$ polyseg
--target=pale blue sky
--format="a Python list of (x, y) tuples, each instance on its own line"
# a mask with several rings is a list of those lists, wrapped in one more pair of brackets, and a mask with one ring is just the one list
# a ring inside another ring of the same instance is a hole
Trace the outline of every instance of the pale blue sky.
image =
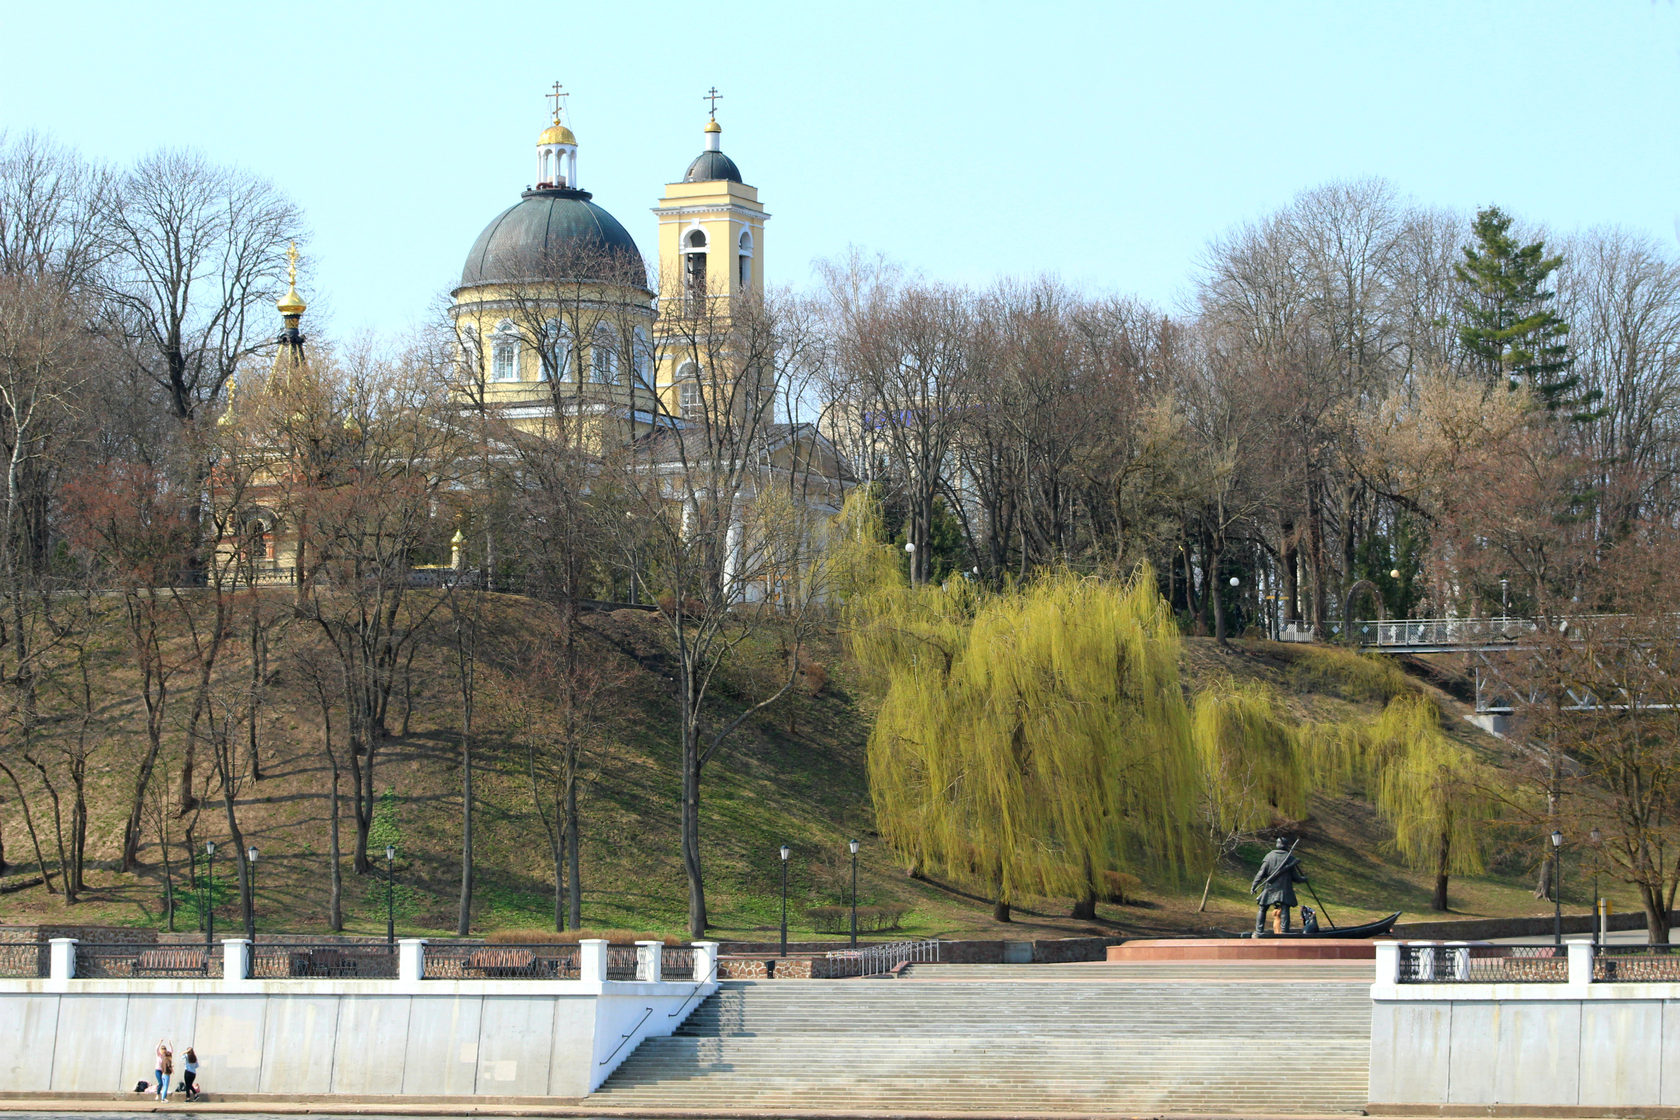
[(1468, 210), (1491, 201), (1560, 233), (1613, 222), (1675, 242), (1680, 200), (1680, 10), (1669, 0), (1480, 3), (842, 4), (353, 2), (56, 4), (7, 0), (0, 8), (0, 128), (39, 128), (91, 155), (122, 161), (162, 145), (191, 145), (270, 177), (306, 209), (312, 328), (393, 334), (422, 319), (454, 281), (474, 236), (533, 179), (535, 134), (546, 124), (544, 92), (556, 78), (570, 89), (581, 181), (654, 257), (653, 202), (700, 149), (706, 87), (719, 86), (723, 144), (773, 214), (764, 248), (771, 283), (809, 287), (812, 261), (857, 247), (886, 253), (931, 278), (972, 283), (1050, 272), (1093, 290), (1130, 292), (1171, 307), (1185, 295), (1207, 240), (1329, 179), (1381, 175), (1418, 200)]

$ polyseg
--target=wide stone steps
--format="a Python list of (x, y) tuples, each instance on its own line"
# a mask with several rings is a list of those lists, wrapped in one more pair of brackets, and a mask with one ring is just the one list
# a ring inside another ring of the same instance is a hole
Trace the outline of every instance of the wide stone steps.
[(613, 1108), (886, 1111), (907, 1114), (942, 1112), (1193, 1112), (1231, 1115), (1357, 1112), (1366, 1101), (1370, 1018), (1368, 983), (1135, 983), (1070, 986), (1063, 980), (921, 983), (838, 981), (727, 982), (672, 1037), (646, 1040), (590, 1100)]

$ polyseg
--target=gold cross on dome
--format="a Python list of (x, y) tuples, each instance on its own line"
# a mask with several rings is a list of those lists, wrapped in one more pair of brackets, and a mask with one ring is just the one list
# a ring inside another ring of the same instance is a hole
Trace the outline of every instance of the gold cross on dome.
[(544, 96), (553, 99), (553, 116), (555, 124), (560, 124), (562, 103), (570, 95), (563, 91), (563, 85), (557, 81), (553, 83), (552, 92)]
[(289, 270), (289, 281), (294, 288), (297, 272), (297, 263), (299, 258), (299, 254), (296, 248), (295, 241), (290, 243), (286, 256), (288, 260)]
[(714, 85), (709, 90), (708, 94), (704, 95), (702, 99), (710, 101), (710, 119), (715, 120), (716, 103), (723, 95), (719, 93)]

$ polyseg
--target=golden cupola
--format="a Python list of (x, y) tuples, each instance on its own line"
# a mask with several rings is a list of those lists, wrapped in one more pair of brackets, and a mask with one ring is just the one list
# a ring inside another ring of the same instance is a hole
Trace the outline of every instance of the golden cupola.
[(553, 121), (538, 137), (538, 169), (536, 183), (537, 189), (577, 189), (576, 155), (578, 146), (576, 136), (568, 126), (562, 122), (562, 103), (566, 95), (557, 81), (548, 97), (553, 99)]
[(288, 249), (288, 291), (275, 305), (285, 321), (287, 327), (295, 330), (307, 307), (296, 289), (298, 255), (294, 241)]

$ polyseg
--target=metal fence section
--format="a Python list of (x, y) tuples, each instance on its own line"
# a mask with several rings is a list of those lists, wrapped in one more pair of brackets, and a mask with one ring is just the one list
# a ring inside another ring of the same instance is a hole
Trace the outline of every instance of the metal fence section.
[(933, 940), (899, 942), (851, 949), (829, 951), (826, 955), (826, 975), (835, 978), (879, 975), (887, 973), (902, 964), (919, 963), (937, 963), (940, 958), (940, 940)]
[(610, 981), (635, 981), (638, 977), (639, 947), (634, 945), (608, 945), (607, 950), (607, 964), (606, 979)]
[(47, 944), (30, 942), (0, 944), (0, 977), (29, 979), (46, 978), (49, 972), (50, 950)]
[(461, 944), (439, 942), (427, 944), (424, 949), (422, 978), (458, 980), (487, 979), (578, 979), (580, 950), (575, 943), (511, 945)]
[[(661, 955), (661, 975), (663, 980), (686, 981), (697, 979), (694, 975), (694, 950), (690, 947), (682, 947), (664, 946)], [(698, 979), (712, 979), (710, 976)]]
[(1400, 946), (1398, 983), (1567, 983), (1568, 964), (1565, 950), (1548, 945), (1404, 945)]
[(125, 943), (93, 944), (83, 943), (76, 946), (75, 977), (92, 979), (115, 978), (222, 978), (222, 956), (219, 947), (207, 950), (203, 945), (160, 945), (156, 943)]
[(1592, 981), (1597, 982), (1680, 982), (1680, 945), (1611, 945), (1598, 948), (1594, 954)]
[(363, 945), (297, 942), (269, 943), (259, 941), (250, 947), (250, 979), (317, 978), (396, 979), (398, 966), (398, 955), (383, 945)]

